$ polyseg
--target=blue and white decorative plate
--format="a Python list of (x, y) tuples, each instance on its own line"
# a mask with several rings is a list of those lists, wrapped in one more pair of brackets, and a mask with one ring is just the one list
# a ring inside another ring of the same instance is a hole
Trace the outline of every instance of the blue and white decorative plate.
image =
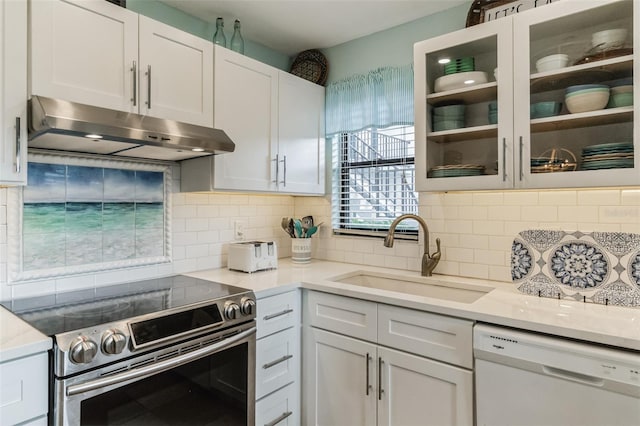
[(640, 307), (640, 234), (613, 232), (596, 232), (590, 233), (549, 230), (526, 230), (519, 233), (512, 243), (511, 266), (512, 280), (520, 292), (536, 296), (632, 307)]

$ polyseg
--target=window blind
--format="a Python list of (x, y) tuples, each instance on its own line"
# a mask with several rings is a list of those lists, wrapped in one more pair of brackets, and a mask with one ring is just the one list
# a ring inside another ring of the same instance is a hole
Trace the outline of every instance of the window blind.
[[(379, 236), (386, 232), (395, 218), (406, 213), (418, 213), (418, 197), (414, 189), (415, 175), (414, 161), (415, 153), (413, 102), (413, 65), (401, 67), (385, 67), (329, 85), (326, 92), (326, 133), (333, 143), (332, 216), (334, 233)], [(416, 239), (418, 223), (408, 220), (400, 223), (396, 230), (407, 234), (410, 239)]]
[[(418, 198), (414, 188), (415, 176), (414, 161), (415, 147), (413, 126), (394, 126), (384, 129), (367, 129), (356, 132), (344, 133), (335, 137), (334, 154), (336, 167), (333, 182), (333, 211), (334, 229), (336, 233), (368, 235), (374, 236), (386, 231), (397, 216), (406, 213), (418, 214)], [(418, 224), (413, 221), (402, 221), (396, 231), (414, 234)]]

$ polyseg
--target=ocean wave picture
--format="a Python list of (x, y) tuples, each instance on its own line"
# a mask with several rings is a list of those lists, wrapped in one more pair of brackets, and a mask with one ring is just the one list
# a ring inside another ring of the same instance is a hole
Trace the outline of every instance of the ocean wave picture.
[(164, 173), (160, 171), (147, 171), (29, 162), (28, 186), (23, 189), (23, 271), (29, 271), (164, 256), (165, 228), (165, 200)]

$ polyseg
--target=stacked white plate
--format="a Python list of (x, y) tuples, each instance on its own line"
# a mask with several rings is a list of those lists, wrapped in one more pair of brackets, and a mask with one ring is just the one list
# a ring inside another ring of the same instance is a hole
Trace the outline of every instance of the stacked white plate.
[(435, 178), (442, 177), (452, 177), (475, 176), (482, 175), (486, 167), (481, 165), (467, 164), (462, 164), (460, 165), (449, 165), (437, 166), (433, 168), (429, 171), (429, 177)]
[(586, 147), (582, 150), (582, 161), (581, 170), (594, 170), (620, 168), (629, 168), (634, 167), (634, 151), (633, 144), (629, 142), (616, 142), (603, 144), (593, 145)]

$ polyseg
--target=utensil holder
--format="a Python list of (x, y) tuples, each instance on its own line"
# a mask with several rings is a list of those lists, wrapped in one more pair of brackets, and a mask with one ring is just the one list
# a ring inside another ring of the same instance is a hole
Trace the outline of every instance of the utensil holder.
[(291, 259), (293, 263), (302, 264), (311, 262), (311, 238), (297, 238), (292, 240)]

